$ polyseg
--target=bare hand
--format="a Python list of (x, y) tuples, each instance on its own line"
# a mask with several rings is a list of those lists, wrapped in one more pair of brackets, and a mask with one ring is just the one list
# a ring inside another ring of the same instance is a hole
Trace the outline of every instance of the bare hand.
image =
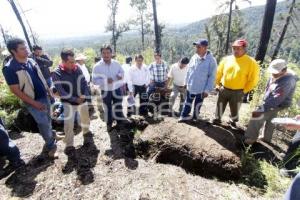
[(83, 98), (77, 98), (76, 103), (79, 104), (80, 104), (84, 103), (85, 99)]
[(36, 109), (40, 111), (46, 111), (47, 108), (45, 107), (47, 106), (37, 101), (36, 100), (32, 106)]
[(120, 80), (124, 79), (123, 78), (122, 76), (118, 75), (117, 74), (117, 79)]
[(53, 117), (57, 118), (59, 114), (59, 112), (58, 111), (54, 111), (53, 113)]
[(263, 112), (255, 111), (253, 113), (252, 111), (252, 116), (253, 118), (257, 118), (261, 116), (262, 114), (263, 116)]
[(204, 92), (203, 93), (203, 98), (204, 98), (208, 97), (208, 93)]

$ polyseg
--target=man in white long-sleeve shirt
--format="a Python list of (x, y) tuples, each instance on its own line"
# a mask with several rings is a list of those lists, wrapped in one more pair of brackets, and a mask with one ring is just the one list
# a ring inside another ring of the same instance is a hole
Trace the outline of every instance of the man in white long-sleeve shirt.
[(108, 45), (104, 45), (101, 49), (102, 60), (97, 63), (93, 68), (92, 79), (93, 84), (99, 86), (101, 90), (101, 96), (103, 100), (103, 103), (105, 115), (105, 120), (107, 124), (107, 129), (109, 133), (112, 129), (113, 120), (117, 120), (117, 126), (125, 120), (122, 109), (122, 95), (121, 88), (124, 84), (123, 77), (124, 79), (124, 71), (121, 66), (118, 62), (112, 59), (112, 48)]
[[(139, 110), (139, 114), (143, 115), (147, 115), (148, 114), (147, 105), (147, 93), (146, 91), (148, 86), (150, 82), (150, 74), (148, 69), (143, 63), (144, 59), (142, 55), (136, 55), (135, 58), (135, 65), (131, 67), (128, 73), (128, 87), (130, 95), (135, 97), (138, 93), (139, 95), (140, 105)], [(132, 109), (131, 112), (129, 109), (128, 114), (129, 117), (132, 113)]]

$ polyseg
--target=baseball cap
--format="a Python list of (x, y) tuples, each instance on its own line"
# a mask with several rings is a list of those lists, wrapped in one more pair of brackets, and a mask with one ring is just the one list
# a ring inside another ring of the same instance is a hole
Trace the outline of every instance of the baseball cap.
[(238, 39), (237, 41), (236, 39), (232, 45), (232, 47), (247, 47), (248, 43), (245, 39)]
[(206, 39), (199, 39), (198, 41), (194, 42), (193, 41), (193, 45), (199, 45), (204, 46), (208, 46), (208, 40)]
[(282, 72), (283, 69), (287, 68), (287, 62), (285, 60), (281, 59), (277, 59), (273, 60), (270, 64), (268, 69), (269, 73), (274, 74), (280, 74), (278, 73)]

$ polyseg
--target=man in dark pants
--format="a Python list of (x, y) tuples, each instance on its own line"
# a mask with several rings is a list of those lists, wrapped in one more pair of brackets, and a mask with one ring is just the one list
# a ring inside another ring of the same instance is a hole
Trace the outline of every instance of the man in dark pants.
[(14, 143), (9, 137), (6, 130), (5, 131), (4, 125), (0, 117), (0, 155), (1, 157), (4, 156), (9, 160), (9, 164), (5, 169), (0, 171), (0, 179), (5, 177), (23, 165), (24, 165), (24, 161), (20, 158), (20, 152), (18, 148)]
[[(139, 114), (144, 116), (148, 114), (147, 105), (147, 95), (146, 91), (150, 81), (150, 76), (149, 72), (147, 68), (143, 63), (144, 59), (142, 55), (136, 55), (135, 58), (135, 65), (133, 65), (130, 69), (128, 73), (128, 87), (130, 95), (131, 96), (136, 97), (137, 93), (139, 95), (140, 105), (139, 110)], [(128, 112), (127, 116), (129, 117), (133, 113), (134, 107), (133, 105), (132, 109), (128, 109)]]
[(109, 45), (104, 45), (101, 49), (102, 60), (97, 63), (93, 68), (92, 79), (93, 84), (99, 86), (101, 90), (101, 96), (103, 100), (103, 105), (105, 113), (105, 119), (107, 126), (107, 130), (108, 132), (112, 131), (112, 125), (114, 120), (117, 120), (117, 125), (121, 125), (125, 120), (125, 118), (122, 109), (122, 102), (123, 98), (121, 88), (124, 84), (123, 80), (124, 78), (124, 71), (121, 66), (118, 62), (112, 59), (113, 54), (112, 49)]
[(229, 103), (230, 111), (230, 118), (229, 125), (236, 130), (237, 126), (236, 124), (239, 119), (239, 112), (240, 106), (242, 102), (244, 94), (247, 93), (255, 88), (259, 80), (259, 67), (255, 59), (247, 55), (247, 40), (236, 40), (232, 45), (232, 49), (233, 55), (223, 58), (219, 65), (217, 69), (216, 80), (216, 89), (219, 93), (218, 92), (218, 97), (215, 115), (215, 119), (213, 120), (213, 124), (217, 125), (222, 123), (221, 119), (226, 107)]

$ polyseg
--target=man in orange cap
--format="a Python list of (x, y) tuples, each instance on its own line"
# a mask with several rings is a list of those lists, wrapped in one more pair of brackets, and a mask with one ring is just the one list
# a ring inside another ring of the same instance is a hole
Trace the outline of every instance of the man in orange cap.
[(232, 49), (233, 55), (225, 57), (218, 66), (216, 78), (216, 89), (219, 91), (215, 118), (213, 121), (214, 124), (220, 124), (222, 116), (225, 110), (228, 103), (229, 103), (230, 111), (231, 112), (229, 124), (230, 124), (232, 128), (236, 128), (236, 123), (238, 120), (239, 109), (243, 99), (243, 95), (254, 89), (258, 82), (259, 78), (259, 67), (255, 59), (247, 55), (247, 41), (243, 39), (235, 41), (232, 45)]

